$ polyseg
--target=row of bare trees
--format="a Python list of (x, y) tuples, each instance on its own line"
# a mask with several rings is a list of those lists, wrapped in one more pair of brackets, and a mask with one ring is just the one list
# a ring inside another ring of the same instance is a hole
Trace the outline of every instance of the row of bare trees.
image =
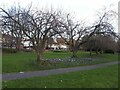
[[(93, 36), (95, 34), (110, 34), (115, 35), (114, 31), (113, 30), (113, 26), (108, 22), (110, 15), (109, 17), (109, 13), (111, 16), (111, 12), (104, 12), (94, 24), (90, 26), (85, 26), (84, 23), (80, 22), (75, 22), (70, 16), (70, 14), (63, 14), (62, 11), (46, 10), (32, 10), (31, 7), (27, 8), (21, 8), (20, 6), (18, 7), (14, 7), (7, 10), (0, 8), (0, 27), (2, 27), (1, 32), (4, 33), (9, 33), (9, 34), (18, 38), (16, 42), (17, 42), (18, 49), (20, 48), (20, 44), (22, 39), (24, 38), (28, 38), (32, 43), (33, 47), (36, 52), (37, 56), (37, 62), (39, 62), (42, 60), (42, 56), (44, 52), (45, 46), (48, 39), (57, 37), (58, 36), (59, 36), (65, 40), (65, 41), (69, 46), (70, 51), (74, 52), (72, 57), (76, 57), (76, 53), (78, 52), (80, 46), (88, 41), (92, 35)], [(84, 39), (82, 38), (86, 36), (87, 36), (86, 39)]]
[(90, 55), (91, 55), (93, 50), (94, 52), (95, 50), (96, 54), (100, 54), (98, 53), (102, 54), (104, 52), (112, 53), (119, 52), (118, 47), (117, 43), (118, 45), (118, 41), (117, 40), (115, 41), (114, 37), (109, 35), (94, 35), (91, 37), (90, 38), (87, 43), (83, 44), (83, 46), (82, 46), (84, 50), (90, 51)]

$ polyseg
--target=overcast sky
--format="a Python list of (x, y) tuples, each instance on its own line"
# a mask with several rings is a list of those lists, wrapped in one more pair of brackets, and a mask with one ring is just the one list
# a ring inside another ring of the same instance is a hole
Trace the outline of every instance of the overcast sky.
[(0, 6), (2, 7), (6, 7), (6, 8), (19, 3), (21, 6), (25, 7), (31, 4), (29, 3), (32, 3), (33, 8), (34, 7), (41, 8), (39, 9), (44, 8), (51, 8), (51, 7), (55, 9), (62, 9), (63, 11), (71, 13), (74, 17), (79, 20), (80, 19), (82, 19), (88, 22), (90, 22), (94, 21), (95, 17), (95, 16), (100, 9), (104, 7), (108, 7), (112, 6), (110, 7), (115, 10), (117, 13), (118, 7), (118, 1), (120, 0), (0, 0)]

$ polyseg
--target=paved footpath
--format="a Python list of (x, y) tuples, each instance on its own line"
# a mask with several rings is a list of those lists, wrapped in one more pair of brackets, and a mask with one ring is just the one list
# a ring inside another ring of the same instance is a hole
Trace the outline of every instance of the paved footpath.
[[(120, 63), (120, 62), (116, 61), (115, 62), (111, 62), (107, 63), (99, 64), (87, 66), (81, 66), (77, 67), (67, 68), (54, 69), (50, 70), (39, 71), (35, 71), (20, 73), (13, 73), (3, 74), (2, 76), (2, 80), (12, 80), (26, 78), (34, 77), (39, 76), (45, 76), (59, 74), (70, 72), (80, 71), (85, 70), (96, 69), (94, 68), (104, 67), (116, 64)], [(1, 77), (1, 73), (0, 75)]]

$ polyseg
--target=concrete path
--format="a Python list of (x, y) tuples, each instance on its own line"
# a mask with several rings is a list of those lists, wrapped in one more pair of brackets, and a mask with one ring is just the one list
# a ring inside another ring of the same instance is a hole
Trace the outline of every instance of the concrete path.
[(39, 71), (35, 71), (20, 73), (13, 73), (3, 74), (2, 76), (2, 80), (12, 80), (26, 78), (34, 77), (39, 76), (45, 76), (59, 74), (70, 72), (80, 71), (85, 70), (95, 69), (96, 68), (103, 67), (116, 64), (120, 63), (120, 62), (116, 61), (115, 62), (111, 62), (107, 63), (99, 64), (87, 66), (81, 66), (77, 67), (67, 68), (54, 69), (50, 70)]

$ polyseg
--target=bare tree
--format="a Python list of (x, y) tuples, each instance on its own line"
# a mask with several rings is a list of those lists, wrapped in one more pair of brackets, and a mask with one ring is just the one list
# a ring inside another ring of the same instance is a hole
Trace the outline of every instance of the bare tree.
[[(108, 10), (105, 9), (101, 11), (103, 12), (98, 14), (98, 18), (95, 22), (91, 27), (92, 29), (93, 27), (93, 32), (88, 35), (83, 37), (83, 41), (88, 41), (86, 45), (84, 46), (88, 45), (87, 46), (90, 50), (95, 49), (96, 49), (96, 52), (97, 54), (99, 49), (101, 51), (104, 47), (104, 49), (110, 47), (108, 48), (112, 48), (113, 52), (114, 51), (112, 47), (114, 47), (115, 50), (115, 47), (113, 46), (117, 46), (115, 44), (115, 38), (117, 37), (117, 33), (114, 31), (115, 29), (112, 24), (111, 21), (115, 18), (116, 14), (114, 11), (110, 10), (106, 11)], [(111, 45), (108, 44), (112, 43), (111, 44)]]
[[(21, 8), (20, 7), (16, 8), (18, 7), (12, 7), (9, 9), (8, 10), (7, 14), (9, 14), (9, 16), (4, 14), (3, 12), (6, 10), (0, 9), (2, 10), (1, 13), (1, 26), (3, 29), (2, 33), (5, 34), (6, 34), (6, 33), (12, 37), (11, 40), (11, 42), (9, 43), (11, 47), (14, 45), (15, 45), (17, 50), (20, 50), (20, 47), (23, 36), (23, 33), (21, 29), (19, 28), (18, 27), (18, 23), (15, 22), (14, 20), (15, 20), (19, 20), (20, 16), (19, 13)], [(13, 20), (11, 18), (15, 19)], [(13, 41), (14, 39), (15, 41), (16, 42)]]
[[(63, 17), (61, 14), (61, 12), (50, 11), (46, 11), (42, 10), (42, 11), (31, 10), (31, 8), (25, 9), (21, 8), (19, 11), (19, 8), (17, 13), (14, 13), (13, 11), (12, 15), (7, 11), (1, 8), (0, 9), (3, 14), (2, 14), (8, 21), (12, 22), (10, 26), (11, 30), (19, 30), (19, 34), (23, 33), (25, 38), (26, 36), (32, 43), (33, 47), (37, 54), (37, 62), (41, 61), (42, 59), (42, 55), (45, 49), (46, 43), (48, 39), (59, 34), (65, 41), (69, 46), (70, 50), (71, 52), (72, 50), (73, 56), (71, 57), (76, 57), (76, 54), (82, 44), (86, 43), (89, 39), (89, 38), (95, 34), (107, 34), (105, 33), (115, 34), (113, 30), (112, 24), (109, 23), (109, 18), (107, 18), (111, 16), (111, 13), (109, 12), (104, 12), (103, 15), (100, 15), (99, 19), (92, 25), (88, 27), (85, 26), (84, 23), (74, 22), (73, 18), (72, 20), (69, 14), (66, 15), (68, 16)], [(86, 39), (82, 40), (83, 37), (87, 35), (88, 36)]]
[(45, 49), (46, 45), (46, 44), (48, 40), (49, 39), (58, 33), (58, 31), (56, 32), (57, 23), (55, 18), (56, 16), (56, 12), (47, 12), (39, 11), (37, 12), (36, 13), (29, 16), (28, 16), (30, 20), (26, 21), (30, 23), (27, 23), (27, 26), (26, 23), (24, 23), (25, 25), (25, 30), (26, 28), (25, 32), (24, 32), (27, 37), (31, 39), (29, 40), (31, 40), (35, 50), (37, 53), (37, 61), (40, 61), (42, 59), (42, 55)]
[(81, 39), (82, 37), (88, 33), (88, 31), (86, 27), (85, 28), (84, 23), (82, 23), (74, 22), (71, 18), (69, 14), (67, 14), (67, 16), (63, 18), (62, 16), (62, 18), (59, 22), (60, 26), (58, 28), (63, 31), (63, 33), (59, 33), (59, 34), (69, 46), (69, 50), (73, 53), (72, 57), (77, 57), (76, 54), (79, 49), (80, 45), (82, 44)]
[(113, 37), (109, 35), (105, 35), (97, 34), (98, 35), (93, 35), (88, 41), (87, 43), (83, 44), (83, 48), (86, 50), (90, 51), (90, 55), (91, 55), (93, 50), (94, 52), (95, 50), (96, 54), (100, 54), (98, 53), (102, 54), (104, 52), (109, 52), (113, 53), (116, 52), (117, 47), (117, 43), (116, 43), (114, 38)]
[[(26, 36), (23, 36), (29, 38), (29, 39), (32, 43), (33, 47), (37, 54), (37, 62), (40, 62), (42, 60), (42, 56), (45, 49), (46, 41), (50, 38), (58, 33), (58, 32), (59, 31), (55, 32), (57, 26), (57, 22), (55, 16), (56, 18), (57, 13), (52, 11), (33, 11), (29, 9), (27, 10), (25, 9), (19, 10), (19, 12), (13, 15), (9, 14), (9, 12), (1, 8), (2, 12), (6, 15), (6, 17), (16, 24), (17, 24), (16, 26), (12, 26), (12, 28), (16, 28), (20, 30), (22, 30), (23, 34)], [(19, 18), (14, 18), (15, 16), (19, 16)]]
[[(101, 15), (99, 17), (97, 21), (95, 21), (95, 23), (93, 25), (89, 26), (86, 27), (84, 24), (79, 22), (75, 23), (74, 20), (71, 19), (69, 14), (67, 14), (67, 16), (63, 18), (63, 17), (61, 18), (60, 23), (61, 25), (61, 29), (60, 27), (58, 28), (64, 31), (64, 35), (63, 33), (59, 35), (68, 43), (70, 49), (73, 53), (72, 57), (76, 57), (76, 54), (82, 44), (86, 43), (90, 38), (92, 36), (95, 34), (104, 34), (104, 35), (106, 34), (115, 35), (114, 29), (111, 23), (110, 24), (110, 19), (113, 15), (112, 11), (105, 11), (105, 12), (103, 11)], [(81, 39), (85, 36), (87, 36), (86, 39)]]

